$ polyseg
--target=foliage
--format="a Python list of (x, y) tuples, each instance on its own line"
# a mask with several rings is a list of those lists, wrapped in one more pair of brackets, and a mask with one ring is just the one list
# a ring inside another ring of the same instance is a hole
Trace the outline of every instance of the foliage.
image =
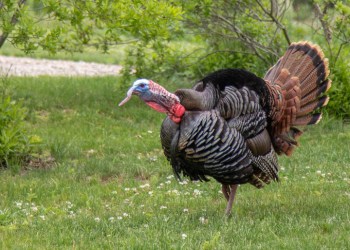
[(1, 76), (0, 89), (1, 94), (0, 101), (0, 167), (9, 167), (15, 172), (19, 170), (23, 164), (27, 162), (34, 151), (34, 146), (39, 144), (41, 142), (41, 138), (37, 136), (29, 134), (26, 128), (25, 118), (27, 117), (27, 110), (22, 103), (11, 98), (10, 89), (10, 78), (7, 76)]
[[(125, 46), (120, 48), (123, 52), (123, 60), (118, 52), (118, 62), (123, 61), (124, 70), (122, 82), (129, 83), (132, 76), (147, 78), (153, 78), (158, 81), (171, 81), (175, 79), (196, 79), (216, 69), (229, 67), (244, 68), (262, 77), (284, 52), (291, 41), (309, 40), (320, 45), (329, 59), (332, 73), (331, 77), (335, 79), (331, 93), (331, 100), (336, 99), (338, 93), (345, 93), (345, 100), (350, 98), (347, 88), (349, 81), (344, 71), (349, 63), (350, 43), (350, 7), (347, 1), (322, 0), (294, 1), (270, 0), (228, 1), (222, 0), (191, 1), (177, 0), (171, 2), (154, 0), (150, 1), (111, 1), (99, 0), (95, 1), (51, 0), (10, 0), (2, 3), (0, 8), (4, 14), (0, 19), (0, 37), (6, 38), (9, 42), (30, 54), (40, 48), (53, 54), (59, 51), (82, 52), (93, 48), (106, 53), (121, 45)], [(331, 112), (343, 117), (349, 116), (350, 111), (335, 103), (329, 106)]]
[(325, 45), (325, 51), (330, 61), (331, 76), (333, 83), (330, 95), (331, 101), (328, 109), (331, 114), (335, 114), (336, 116), (348, 119), (350, 118), (350, 76), (349, 72), (350, 62), (349, 58), (350, 54), (350, 5), (344, 1), (337, 1), (334, 5), (333, 1), (314, 1), (314, 5), (316, 10), (316, 13), (319, 18), (322, 33), (323, 41), (320, 43)]
[(6, 167), (12, 164), (17, 164), (21, 162), (28, 153), (30, 144), (29, 139), (27, 133), (24, 128), (24, 119), (26, 115), (26, 111), (21, 104), (11, 100), (10, 96), (3, 96), (0, 99), (0, 167)]
[[(186, 10), (184, 19), (185, 27), (204, 39), (207, 43), (205, 52), (197, 56), (198, 61), (195, 66), (187, 69), (197, 73), (195, 75), (201, 75), (219, 68), (232, 67), (245, 68), (261, 76), (283, 55), (290, 42), (302, 40), (309, 40), (320, 45), (328, 58), (331, 72), (330, 78), (333, 79), (333, 86), (330, 92), (331, 102), (327, 108), (330, 113), (339, 117), (350, 118), (350, 93), (349, 89), (350, 83), (347, 69), (350, 65), (350, 7), (347, 1), (314, 0), (306, 1), (281, 1), (275, 0), (263, 1), (259, 0), (247, 1), (222, 1), (193, 1), (189, 5), (185, 0), (182, 7)], [(301, 17), (300, 12), (305, 9), (309, 11)]]
[[(328, 105), (327, 109), (330, 114), (341, 118), (345, 120), (349, 120), (350, 118), (350, 70), (349, 72), (350, 62), (347, 60), (341, 60), (337, 62), (336, 67), (333, 67), (331, 76), (332, 80), (332, 86), (330, 92), (330, 96), (331, 100)], [(347, 50), (347, 55), (350, 56), (350, 50)]]
[[(234, 57), (247, 57), (251, 59), (255, 56), (266, 65), (270, 65), (276, 62), (279, 56), (284, 52), (284, 48), (290, 43), (289, 35), (286, 27), (282, 22), (285, 14), (289, 6), (288, 1), (228, 1), (221, 0), (217, 1), (193, 1), (191, 5), (187, 5), (187, 0), (183, 3), (187, 9), (185, 21), (188, 28), (196, 30), (200, 34), (208, 41), (209, 53), (221, 54), (222, 53), (235, 55), (221, 59), (229, 65), (235, 60)], [(241, 67), (245, 66), (246, 61), (241, 60)], [(233, 63), (234, 66), (238, 63)]]
[[(179, 29), (179, 24), (176, 20), (181, 18), (181, 9), (175, 6), (168, 4), (164, 1), (106, 1), (102, 0), (94, 1), (79, 1), (67, 0), (63, 1), (51, 0), (42, 0), (28, 1), (28, 4), (17, 5), (15, 0), (5, 1), (1, 6), (2, 12), (7, 14), (2, 16), (0, 26), (3, 33), (9, 33), (8, 41), (28, 52), (32, 52), (40, 47), (53, 53), (55, 53), (60, 50), (75, 51), (82, 51), (84, 46), (94, 46), (104, 51), (108, 51), (109, 46), (124, 43), (131, 43), (141, 41), (146, 45), (150, 42), (155, 40), (167, 40), (176, 35)], [(17, 22), (13, 22), (14, 16)], [(124, 38), (127, 34), (128, 38)]]
[(301, 137), (300, 146), (290, 158), (284, 157), (279, 158), (281, 169), (279, 183), (273, 183), (259, 190), (250, 185), (241, 185), (238, 191), (231, 219), (223, 216), (226, 201), (220, 192), (220, 185), (213, 180), (206, 183), (178, 182), (173, 178), (171, 167), (163, 155), (159, 139), (159, 127), (164, 116), (148, 108), (137, 97), (131, 100), (132, 104), (124, 107), (116, 107), (126, 92), (111, 90), (120, 79), (115, 77), (99, 78), (58, 78), (40, 77), (36, 78), (17, 78), (10, 82), (17, 88), (15, 99), (22, 99), (30, 112), (28, 129), (39, 135), (58, 160), (57, 166), (50, 169), (35, 169), (23, 172), (19, 175), (11, 175), (8, 170), (0, 172), (0, 249), (7, 249), (114, 249), (339, 249), (349, 249), (349, 197), (350, 127), (332, 118), (324, 119), (317, 125), (308, 129)]

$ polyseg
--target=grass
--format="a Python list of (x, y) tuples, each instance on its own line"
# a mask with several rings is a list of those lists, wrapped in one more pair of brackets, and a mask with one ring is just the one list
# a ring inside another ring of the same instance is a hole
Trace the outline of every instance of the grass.
[[(125, 88), (119, 89), (118, 78), (57, 78), (41, 77), (37, 78), (10, 78), (10, 85), (16, 89), (14, 99), (21, 99), (28, 108), (28, 131), (42, 138), (43, 142), (37, 152), (43, 156), (52, 155), (55, 159), (55, 165), (44, 168), (34, 168), (27, 170), (9, 169), (0, 171), (0, 249), (9, 249), (176, 249), (350, 249), (350, 175), (350, 126), (328, 117), (318, 125), (307, 130), (301, 140), (301, 146), (291, 158), (281, 157), (281, 183), (272, 183), (260, 191), (249, 185), (244, 185), (239, 188), (231, 219), (224, 216), (225, 201), (219, 191), (221, 186), (214, 181), (206, 183), (177, 182), (172, 176), (171, 168), (162, 153), (159, 138), (159, 127), (164, 116), (151, 110), (134, 97), (125, 107), (118, 108), (117, 103), (125, 97)], [(171, 90), (177, 87), (168, 85)]]

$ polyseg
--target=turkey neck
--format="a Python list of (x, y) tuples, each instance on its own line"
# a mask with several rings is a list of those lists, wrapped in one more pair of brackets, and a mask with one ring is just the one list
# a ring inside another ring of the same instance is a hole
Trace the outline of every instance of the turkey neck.
[(180, 102), (186, 109), (187, 110), (209, 110), (214, 108), (215, 107), (220, 96), (220, 91), (219, 91), (211, 84), (207, 84), (206, 88), (202, 91), (198, 91), (193, 89), (180, 89), (175, 92), (175, 95), (179, 97), (180, 101)]

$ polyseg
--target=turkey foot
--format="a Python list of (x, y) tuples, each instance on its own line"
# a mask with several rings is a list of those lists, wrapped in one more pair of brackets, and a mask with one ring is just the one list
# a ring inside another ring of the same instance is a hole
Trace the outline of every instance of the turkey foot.
[(230, 193), (229, 194), (227, 206), (225, 212), (225, 213), (228, 217), (231, 213), (233, 203), (238, 186), (237, 184), (233, 185), (227, 186), (229, 185), (223, 185), (223, 190), (225, 186), (226, 193), (223, 192), (226, 199), (227, 199), (228, 191), (228, 189), (230, 189)]

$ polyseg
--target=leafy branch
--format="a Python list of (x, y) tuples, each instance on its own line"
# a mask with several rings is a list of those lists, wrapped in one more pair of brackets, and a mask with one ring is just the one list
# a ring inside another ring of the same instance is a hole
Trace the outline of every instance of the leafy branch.
[[(20, 14), (22, 8), (26, 2), (26, 0), (19, 0), (17, 4), (17, 7), (14, 12), (9, 23), (11, 27), (7, 31), (3, 31), (3, 32), (0, 36), (0, 48), (1, 48), (16, 24), (17, 24), (19, 20)], [(0, 10), (5, 7), (4, 3), (1, 2), (0, 5)]]

